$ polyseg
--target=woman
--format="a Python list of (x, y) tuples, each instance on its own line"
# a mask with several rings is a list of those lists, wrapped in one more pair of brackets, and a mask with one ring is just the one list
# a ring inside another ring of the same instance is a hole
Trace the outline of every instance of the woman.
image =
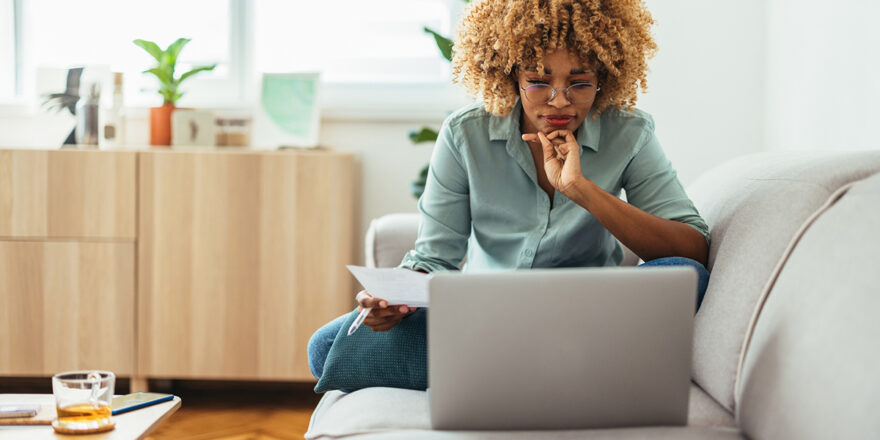
[[(684, 191), (653, 132), (652, 117), (634, 108), (639, 87), (645, 89), (648, 59), (657, 48), (649, 32), (653, 21), (642, 1), (600, 0), (485, 0), (472, 4), (459, 28), (453, 62), (453, 77), (483, 101), (453, 113), (443, 124), (433, 155), (425, 192), (418, 202), (422, 220), (415, 248), (406, 255), (400, 266), (428, 273), (441, 270), (460, 270), (614, 266), (622, 260), (621, 242), (650, 265), (690, 265), (700, 272), (699, 301), (707, 283), (708, 229)], [(386, 302), (363, 291), (356, 296), (360, 307), (373, 307), (364, 323), (376, 332), (389, 330), (415, 309), (404, 306), (388, 307)], [(345, 317), (340, 317), (319, 330), (310, 341), (309, 355), (313, 373), (320, 378), (324, 358)], [(625, 189), (628, 203), (617, 197)]]

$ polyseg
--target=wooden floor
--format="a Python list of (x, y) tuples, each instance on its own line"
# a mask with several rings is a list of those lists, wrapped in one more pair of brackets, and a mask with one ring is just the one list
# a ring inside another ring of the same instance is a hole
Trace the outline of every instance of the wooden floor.
[(170, 391), (182, 398), (182, 407), (167, 421), (151, 434), (150, 440), (170, 439), (193, 440), (284, 440), (303, 439), (312, 412), (321, 397), (313, 392), (313, 384), (278, 384), (228, 383), (218, 382), (209, 384), (201, 383), (175, 383)]
[[(169, 439), (192, 440), (295, 440), (303, 439), (311, 414), (321, 397), (312, 391), (314, 384), (268, 383), (260, 382), (190, 381), (150, 381), (150, 391), (173, 393), (182, 399), (182, 407), (147, 438), (151, 440)], [(50, 379), (4, 379), (0, 384), (0, 393), (51, 393)], [(127, 380), (119, 379), (116, 388), (117, 395), (129, 392)]]

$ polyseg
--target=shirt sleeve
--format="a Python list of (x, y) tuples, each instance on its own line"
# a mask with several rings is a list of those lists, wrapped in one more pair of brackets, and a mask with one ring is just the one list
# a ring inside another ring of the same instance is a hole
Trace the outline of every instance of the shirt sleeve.
[(627, 201), (633, 205), (655, 216), (684, 223), (694, 228), (704, 236), (708, 243), (710, 239), (709, 229), (683, 188), (677, 177), (676, 172), (665, 155), (654, 133), (652, 128), (646, 128), (646, 138), (642, 146), (636, 153), (624, 170), (623, 179), (623, 186), (626, 192)]
[(457, 270), (466, 252), (471, 229), (471, 217), (469, 201), (469, 184), (467, 172), (459, 150), (460, 146), (456, 141), (457, 137), (448, 119), (442, 126), (431, 158), (425, 190), (418, 203), (421, 219), (417, 240), (414, 248), (405, 255), (399, 267), (430, 272)]

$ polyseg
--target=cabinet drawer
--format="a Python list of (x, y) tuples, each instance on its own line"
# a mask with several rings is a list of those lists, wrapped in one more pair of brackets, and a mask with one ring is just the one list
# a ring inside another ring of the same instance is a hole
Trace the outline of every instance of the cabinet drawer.
[(136, 152), (126, 152), (69, 150), (38, 151), (32, 150), (0, 150), (0, 237), (15, 238), (108, 239), (135, 240), (136, 193)]
[(75, 369), (107, 369), (120, 376), (131, 376), (134, 372), (134, 271), (135, 243), (101, 243), (0, 241), (0, 335), (0, 375), (47, 375)]

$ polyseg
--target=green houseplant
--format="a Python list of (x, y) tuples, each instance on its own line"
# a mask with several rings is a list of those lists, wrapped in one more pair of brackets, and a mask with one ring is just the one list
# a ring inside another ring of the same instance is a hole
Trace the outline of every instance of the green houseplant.
[(163, 99), (163, 106), (150, 108), (150, 119), (151, 123), (150, 136), (150, 145), (170, 145), (171, 137), (171, 115), (175, 108), (176, 102), (184, 95), (179, 89), (180, 84), (187, 79), (200, 72), (213, 70), (217, 64), (196, 67), (180, 75), (175, 75), (176, 64), (181, 50), (192, 40), (188, 38), (179, 38), (163, 50), (154, 42), (141, 39), (137, 39), (132, 42), (147, 51), (156, 61), (158, 65), (142, 72), (155, 75), (160, 84), (159, 93)]
[[(428, 27), (423, 27), (424, 32), (432, 35), (441, 54), (447, 61), (452, 62), (454, 44), (451, 38), (447, 37)], [(409, 133), (410, 141), (414, 144), (418, 144), (430, 142), (435, 143), (439, 134), (435, 129), (428, 127), (423, 127), (418, 131), (413, 131)], [(430, 166), (427, 163), (419, 172), (415, 180), (411, 182), (410, 189), (413, 196), (418, 199), (424, 191)], [(465, 3), (470, 3), (470, 0), (461, 0)]]
[[(450, 38), (446, 37), (425, 26), (424, 31), (432, 35), (441, 54), (446, 60), (451, 62), (453, 53), (453, 42)], [(432, 143), (436, 142), (439, 133), (431, 127), (423, 127), (418, 131), (409, 132), (410, 141), (414, 144), (418, 144), (430, 142)], [(415, 180), (411, 182), (410, 187), (411, 194), (418, 200), (424, 191), (429, 169), (429, 165), (426, 164), (419, 172)]]

